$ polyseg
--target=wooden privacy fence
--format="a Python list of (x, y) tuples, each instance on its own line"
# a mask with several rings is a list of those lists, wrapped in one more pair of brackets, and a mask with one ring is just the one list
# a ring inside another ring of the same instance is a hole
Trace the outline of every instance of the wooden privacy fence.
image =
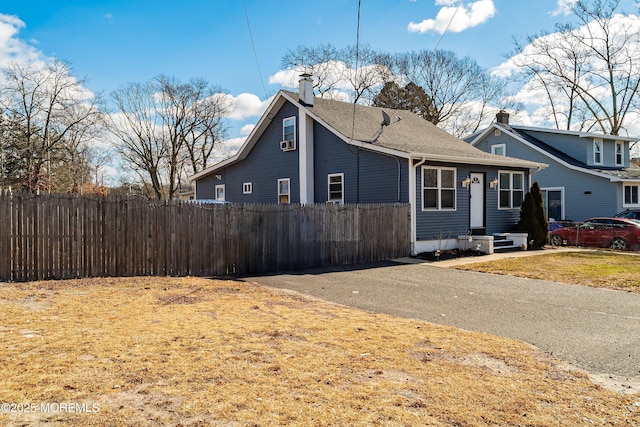
[(88, 277), (149, 275), (202, 276), (237, 275), (371, 262), (407, 255), (410, 251), (409, 233), (410, 228), (408, 204), (327, 205), (279, 205), (245, 204), (205, 205), (181, 202), (151, 202), (144, 200), (115, 200), (104, 198), (10, 195), (0, 193), (0, 281), (18, 281)]

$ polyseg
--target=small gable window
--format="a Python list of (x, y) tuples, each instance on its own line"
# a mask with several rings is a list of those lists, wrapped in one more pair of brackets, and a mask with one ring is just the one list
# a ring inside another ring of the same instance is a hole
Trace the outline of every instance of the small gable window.
[(518, 209), (520, 206), (524, 198), (524, 173), (520, 172), (511, 172), (499, 171), (499, 209)]
[(506, 144), (496, 144), (491, 146), (491, 153), (494, 154), (504, 156), (506, 156)]
[(452, 168), (423, 167), (423, 181), (422, 190), (423, 196), (422, 204), (423, 210), (456, 210), (456, 169)]
[(599, 165), (603, 164), (602, 163), (602, 140), (600, 139), (594, 139), (593, 147), (594, 159), (594, 164)]
[(616, 141), (615, 144), (615, 153), (616, 165), (621, 167), (624, 163), (624, 143), (621, 141)]
[(295, 117), (291, 117), (283, 119), (283, 141), (290, 141), (295, 142)]

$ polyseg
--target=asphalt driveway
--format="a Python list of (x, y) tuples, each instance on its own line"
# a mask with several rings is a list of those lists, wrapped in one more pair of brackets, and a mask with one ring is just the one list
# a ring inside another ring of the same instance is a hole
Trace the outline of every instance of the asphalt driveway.
[(248, 280), (273, 287), (289, 289), (330, 301), (367, 310), (426, 321), (525, 341), (591, 374), (594, 379), (616, 390), (627, 392), (640, 392), (640, 294), (636, 294), (499, 275), (463, 271), (426, 264), (385, 263), (342, 269), (327, 269), (249, 278)]

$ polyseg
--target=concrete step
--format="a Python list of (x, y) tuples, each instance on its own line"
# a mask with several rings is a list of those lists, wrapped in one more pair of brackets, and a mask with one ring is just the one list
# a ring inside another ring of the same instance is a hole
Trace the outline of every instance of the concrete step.
[(513, 245), (511, 246), (500, 246), (496, 247), (494, 244), (494, 253), (516, 252), (522, 251), (520, 246)]

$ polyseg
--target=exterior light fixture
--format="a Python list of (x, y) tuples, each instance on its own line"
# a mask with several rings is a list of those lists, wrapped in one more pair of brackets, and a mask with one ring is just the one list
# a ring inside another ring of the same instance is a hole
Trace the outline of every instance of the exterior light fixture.
[(494, 189), (498, 187), (499, 182), (497, 177), (496, 177), (488, 184), (490, 184), (490, 188), (494, 188)]
[(467, 188), (469, 185), (471, 181), (470, 177), (467, 177), (466, 179), (462, 181), (462, 184), (461, 182), (463, 188)]

